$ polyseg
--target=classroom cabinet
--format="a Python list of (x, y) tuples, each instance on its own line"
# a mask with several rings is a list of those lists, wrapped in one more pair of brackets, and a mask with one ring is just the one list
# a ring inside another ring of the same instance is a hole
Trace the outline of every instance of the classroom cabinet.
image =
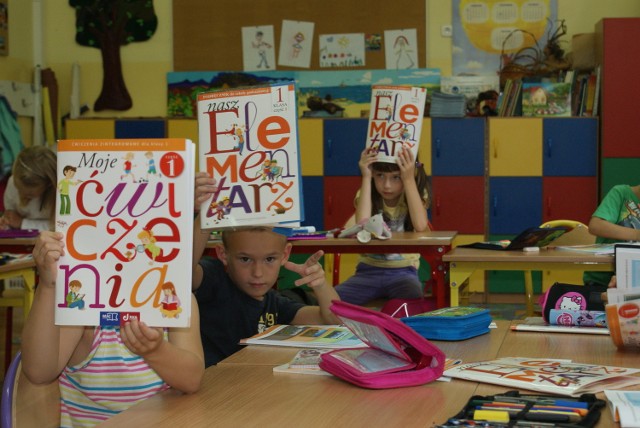
[[(419, 158), (431, 179), (430, 219), (436, 230), (458, 230), (457, 242), (472, 242), (482, 239), (509, 239), (526, 228), (554, 219), (573, 219), (587, 223), (597, 204), (598, 123), (596, 118), (423, 118)], [(368, 119), (326, 119), (299, 119), (300, 151), (305, 219), (301, 224), (327, 230), (342, 227), (354, 212), (354, 197), (361, 183), (358, 161), (365, 144)], [(197, 122), (193, 119), (78, 119), (66, 121), (67, 138), (121, 138), (185, 137), (197, 141)], [(490, 290), (515, 292), (523, 288), (521, 276), (496, 273), (487, 274)], [(354, 266), (343, 264), (344, 273), (353, 272)]]

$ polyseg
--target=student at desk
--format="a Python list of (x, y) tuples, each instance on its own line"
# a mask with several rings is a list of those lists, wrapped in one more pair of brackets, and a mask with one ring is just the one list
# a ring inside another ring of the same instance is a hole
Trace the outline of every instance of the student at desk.
[(56, 185), (56, 154), (45, 146), (31, 146), (21, 151), (16, 158), (12, 170), (12, 175), (8, 180), (3, 199), (5, 211), (0, 220), (0, 229), (28, 229), (53, 230), (53, 211), (55, 207)]
[[(428, 196), (428, 179), (422, 164), (414, 160), (410, 149), (404, 148), (398, 152), (396, 163), (377, 162), (377, 152), (366, 149), (360, 155), (359, 166), (362, 176), (362, 183), (356, 198), (356, 223), (379, 213), (383, 214), (385, 222), (392, 231), (416, 231), (421, 232), (430, 229), (427, 216)], [(418, 276), (419, 254), (362, 254), (354, 275), (335, 288), (343, 301), (359, 305), (363, 305), (372, 300), (379, 298), (417, 299), (423, 296), (422, 285)]]
[[(607, 193), (592, 216), (589, 225), (589, 232), (596, 236), (596, 243), (612, 243), (626, 241), (640, 241), (640, 185), (633, 186), (625, 185), (616, 185)], [(613, 276), (613, 272), (593, 272), (587, 271), (584, 275), (584, 284), (594, 284), (606, 287)]]
[[(216, 247), (217, 259), (202, 258), (211, 230), (201, 230), (199, 214), (194, 221), (193, 290), (198, 302), (201, 322), (201, 335), (207, 367), (217, 363), (240, 349), (239, 340), (254, 335), (275, 324), (310, 325), (341, 323), (329, 309), (332, 300), (340, 300), (334, 288), (326, 283), (324, 270), (318, 261), (323, 255), (322, 251), (315, 252), (304, 264), (295, 264), (287, 260), (292, 249), (285, 236), (274, 232), (268, 227), (257, 226), (222, 231), (222, 244)], [(318, 300), (318, 306), (306, 306), (282, 296), (272, 288), (277, 280), (281, 265), (303, 277), (294, 282), (296, 286), (308, 285)], [(196, 175), (195, 208), (210, 199), (216, 188), (214, 179), (201, 172)]]
[(203, 354), (199, 334), (199, 321), (196, 302), (192, 296), (193, 309), (190, 327), (175, 329), (152, 328), (135, 319), (119, 327), (56, 326), (54, 322), (55, 288), (58, 261), (65, 251), (63, 234), (45, 231), (38, 237), (33, 253), (40, 277), (33, 304), (23, 331), (22, 344), (22, 365), (24, 374), (34, 384), (47, 384), (59, 379), (61, 402), (60, 408), (61, 416), (60, 426), (93, 426), (143, 400), (171, 387), (185, 393), (192, 393), (198, 391), (204, 373)]

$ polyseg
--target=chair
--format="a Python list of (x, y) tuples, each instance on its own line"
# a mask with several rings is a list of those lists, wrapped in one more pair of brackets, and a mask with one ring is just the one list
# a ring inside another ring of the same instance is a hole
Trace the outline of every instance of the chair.
[[(588, 226), (578, 221), (570, 220), (554, 220), (543, 223), (540, 227), (553, 227), (568, 226), (572, 229), (552, 242), (552, 246), (581, 245), (586, 245), (595, 243), (595, 236), (589, 233)], [(533, 316), (533, 280), (531, 270), (524, 271), (525, 277), (525, 286), (526, 312), (527, 316)], [(569, 273), (563, 273), (563, 276), (559, 282), (578, 283), (582, 283), (582, 272), (577, 273), (573, 272)], [(557, 272), (554, 272), (555, 281), (548, 284), (550, 286), (553, 282), (558, 281)], [(550, 271), (545, 271), (542, 275), (546, 277), (550, 275)], [(549, 287), (545, 287), (545, 282), (543, 277), (543, 291)], [(581, 275), (577, 279), (576, 275)]]
[(34, 385), (21, 373), (21, 353), (18, 352), (9, 367), (4, 380), (0, 404), (0, 428), (39, 427), (57, 427), (60, 423), (60, 399), (58, 381), (53, 382), (47, 385)]

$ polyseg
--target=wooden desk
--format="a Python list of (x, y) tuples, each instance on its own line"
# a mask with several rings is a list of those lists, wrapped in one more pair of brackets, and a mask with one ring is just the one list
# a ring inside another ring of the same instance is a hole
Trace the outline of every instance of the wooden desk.
[[(380, 390), (370, 390), (356, 387), (335, 377), (273, 373), (273, 366), (287, 363), (299, 349), (261, 346), (250, 346), (206, 370), (201, 392), (187, 396), (171, 391), (159, 394), (112, 418), (101, 426), (135, 426), (139, 428), (171, 425), (199, 427), (209, 426), (224, 427), (279, 427), (298, 426), (302, 427), (347, 426), (421, 426), (428, 427), (442, 422), (459, 411), (477, 387), (476, 383), (463, 381), (435, 382), (415, 387)], [(449, 355), (467, 360), (493, 358), (497, 353), (508, 331), (508, 322), (502, 322), (500, 328), (485, 335), (461, 342), (436, 342)]]
[(37, 238), (0, 238), (0, 252), (19, 253), (30, 253), (33, 249)]
[[(613, 256), (584, 253), (550, 249), (542, 249), (538, 252), (508, 251), (499, 251), (468, 248), (456, 248), (443, 256), (442, 260), (449, 263), (450, 275), (450, 306), (457, 306), (459, 302), (459, 290), (475, 270), (521, 270), (525, 271), (536, 270), (579, 270), (602, 271), (614, 271), (614, 265)], [(533, 284), (529, 275), (525, 275), (525, 288), (527, 308), (527, 314), (533, 314)]]
[[(451, 249), (452, 241), (458, 233), (454, 231), (432, 231), (428, 232), (393, 232), (391, 239), (385, 240), (372, 239), (368, 244), (361, 244), (354, 238), (330, 238), (319, 240), (291, 240), (293, 253), (313, 253), (322, 249), (326, 254), (347, 253), (419, 253), (429, 264), (431, 268), (431, 274), (435, 284), (434, 293), (438, 308), (447, 306), (446, 296), (447, 292), (446, 274), (448, 269), (447, 264), (443, 262), (443, 255)], [(208, 243), (207, 247), (212, 248), (221, 242), (213, 240)], [(334, 280), (336, 273), (336, 266), (334, 266)]]

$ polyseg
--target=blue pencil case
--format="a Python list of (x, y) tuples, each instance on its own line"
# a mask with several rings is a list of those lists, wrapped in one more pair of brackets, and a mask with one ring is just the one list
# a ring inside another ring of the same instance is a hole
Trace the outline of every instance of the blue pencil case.
[(400, 320), (425, 338), (432, 340), (441, 340), (450, 341), (463, 340), (478, 336), (489, 332), (489, 326), (492, 321), (492, 317), (487, 309), (472, 307), (459, 306), (438, 309), (424, 313), (402, 318)]

